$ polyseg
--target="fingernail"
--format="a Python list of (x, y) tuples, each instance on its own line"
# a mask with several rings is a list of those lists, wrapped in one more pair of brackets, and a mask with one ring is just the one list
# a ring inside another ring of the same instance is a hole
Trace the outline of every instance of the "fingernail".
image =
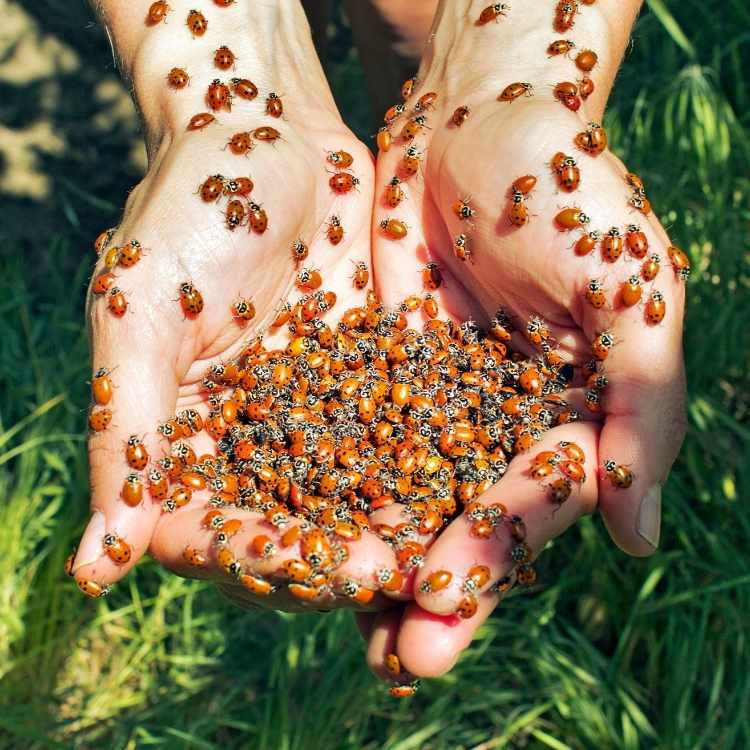
[(648, 491), (642, 500), (638, 510), (636, 525), (636, 531), (645, 541), (655, 549), (658, 547), (660, 537), (661, 515), (661, 485), (655, 484)]
[(82, 537), (79, 547), (72, 569), (73, 575), (79, 568), (93, 563), (100, 559), (104, 553), (102, 541), (106, 531), (106, 520), (104, 514), (99, 511), (94, 511), (87, 527)]

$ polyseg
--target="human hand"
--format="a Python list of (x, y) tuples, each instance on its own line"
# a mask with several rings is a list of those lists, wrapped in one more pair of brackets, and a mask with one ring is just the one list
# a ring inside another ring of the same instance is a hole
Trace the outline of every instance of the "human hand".
[[(102, 367), (112, 385), (110, 402), (93, 406), (93, 423), (100, 427), (110, 409), (111, 425), (90, 435), (90, 453), (93, 515), (71, 568), (80, 586), (94, 595), (126, 574), (147, 550), (177, 574), (212, 579), (233, 602), (291, 609), (303, 606), (284, 591), (267, 597), (260, 582), (229, 577), (217, 558), (216, 532), (201, 525), (212, 492), (193, 476), (192, 499), (180, 508), (163, 511), (161, 483), (152, 475), (154, 490), (149, 492), (149, 471), (160, 470), (156, 461), (171, 448), (155, 426), (190, 408), (204, 421), (210, 416), (202, 379), (209, 368), (232, 359), (253, 336), (266, 330), (278, 313), (281, 300), (301, 297), (294, 280), (301, 267), (320, 269), (323, 290), (335, 292), (337, 303), (328, 316), (333, 319), (365, 294), (351, 283), (356, 263), (369, 264), (373, 165), (370, 153), (341, 122), (310, 42), (303, 13), (294, 3), (281, 3), (279, 10), (252, 9), (249, 20), (237, 8), (206, 8), (210, 31), (193, 40), (182, 22), (190, 6), (173, 2), (166, 21), (150, 28), (143, 24), (141, 11), (114, 6), (107, 20), (121, 49), (138, 51), (128, 64), (143, 118), (150, 163), (145, 179), (130, 193), (122, 220), (96, 262), (89, 301), (94, 373)], [(279, 545), (283, 531), (276, 531), (257, 513), (234, 509), (223, 511), (225, 518), (241, 520), (241, 528), (224, 545), (249, 573), (272, 575), (288, 559), (299, 557), (298, 545)], [(364, 531), (362, 539), (351, 543), (349, 560), (335, 572), (337, 582), (349, 577), (371, 586), (378, 567), (396, 568), (392, 550), (374, 535)], [(204, 97), (211, 80), (246, 76), (254, 81), (260, 92), (252, 101), (235, 95), (228, 110), (215, 111), (216, 120), (198, 131), (186, 128), (195, 113), (210, 112)], [(351, 190), (335, 192), (329, 183), (339, 166), (327, 161), (327, 153), (342, 150), (354, 157), (346, 173), (359, 178)], [(243, 156), (226, 147), (233, 134), (271, 126), (281, 134), (273, 143), (253, 136), (254, 148)], [(180, 305), (180, 286), (190, 282), (203, 298), (205, 309), (194, 315)], [(268, 534), (281, 549), (269, 560), (260, 559), (247, 548), (258, 534)], [(230, 179), (249, 176), (254, 184), (250, 196), (224, 195), (209, 201), (211, 188), (232, 190)], [(213, 50), (226, 43), (237, 57), (233, 70), (222, 72), (213, 65)], [(190, 75), (189, 87), (177, 90), (167, 88), (166, 72), (182, 63)], [(204, 433), (170, 446), (186, 445), (198, 455), (214, 452), (214, 442)], [(125, 461), (129, 436), (140, 439), (151, 461)], [(232, 300), (249, 299), (258, 314), (246, 322), (230, 312)], [(95, 294), (107, 262), (118, 261), (109, 293)], [(279, 91), (285, 106), (282, 118), (266, 114), (266, 96)], [(229, 200), (238, 200), (246, 215), (234, 229), (226, 223)], [(267, 230), (246, 221), (254, 202), (263, 209), (268, 221)], [(110, 308), (115, 286), (126, 297), (128, 309), (118, 318)], [(334, 246), (327, 233), (333, 215), (339, 216), (344, 238)], [(316, 609), (358, 603), (327, 596), (310, 602)], [(285, 328), (263, 338), (268, 347), (287, 344)], [(276, 41), (274, 58), (259, 59), (257, 49)], [(306, 247), (303, 259), (293, 257), (293, 246), (301, 240)], [(219, 174), (225, 178), (206, 185), (207, 178)], [(106, 535), (115, 537), (108, 549), (103, 545)]]
[[(596, 156), (575, 147), (575, 136), (600, 119), (630, 27), (598, 6), (581, 8), (575, 32), (555, 33), (550, 9), (510, 10), (495, 23), (476, 24), (484, 3), (459, 8), (441, 2), (433, 37), (405, 114), (389, 125), (395, 143), (377, 162), (373, 255), (378, 288), (385, 302), (394, 303), (422, 290), (421, 271), (427, 261), (438, 262), (446, 283), (437, 293), (442, 313), (487, 322), (501, 306), (517, 329), (512, 343), (530, 354), (535, 349), (522, 333), (532, 317), (539, 316), (547, 323), (555, 351), (578, 368), (592, 359), (592, 342), (605, 330), (615, 340), (599, 370), (607, 379), (606, 387), (587, 388), (579, 374), (565, 397), (584, 416), (582, 422), (553, 428), (528, 452), (514, 457), (504, 478), (481, 498), (483, 505), (500, 501), (527, 521), (528, 543), (534, 555), (583, 514), (599, 508), (613, 540), (629, 554), (648, 555), (659, 542), (660, 490), (684, 436), (684, 379), (681, 348), (684, 285), (670, 264), (668, 236), (652, 213), (646, 215), (627, 202), (636, 194), (626, 181), (624, 165), (608, 150)], [(494, 582), (513, 570), (509, 553), (514, 541), (505, 533), (489, 541), (473, 538), (466, 518), (458, 518), (434, 543), (416, 580), (416, 602), (402, 613), (388, 612), (362, 623), (370, 638), (369, 660), (382, 675), (384, 654), (395, 650), (411, 674), (429, 676), (448, 670), (502, 595), (483, 589), (476, 616), (463, 621), (455, 617), (467, 571), (476, 564), (488, 565)], [(570, 497), (561, 505), (552, 501), (550, 482), (562, 472), (537, 480), (530, 476), (534, 456), (545, 449), (560, 454), (559, 441), (573, 441), (585, 452), (585, 481), (571, 483)], [(574, 251), (575, 242), (591, 230), (625, 229), (638, 223), (650, 247), (642, 258), (642, 242), (613, 262), (605, 260), (601, 240), (584, 256)], [(598, 50), (599, 64), (590, 75), (597, 89), (574, 113), (553, 96), (554, 85), (582, 77), (571, 58), (588, 46)], [(571, 193), (563, 189), (551, 163), (557, 151), (576, 158), (581, 183)], [(528, 210), (528, 222), (516, 227), (509, 218), (514, 205), (512, 183), (526, 174), (537, 178), (532, 190), (515, 203)], [(427, 117), (413, 142), (398, 137), (422, 95), (437, 92), (435, 103), (418, 113)], [(592, 219), (586, 226), (563, 232), (554, 219), (565, 207), (575, 207)], [(420, 593), (419, 586), (437, 569), (453, 572), (452, 584), (438, 593)], [(646, 319), (648, 295), (658, 289), (667, 307), (663, 322), (651, 325)], [(407, 223), (408, 236), (395, 242), (380, 231), (378, 222), (394, 217)], [(533, 94), (510, 102), (497, 100), (506, 85), (527, 81), (533, 83)], [(576, 39), (577, 48), (569, 56), (547, 57), (547, 44), (560, 37)], [(609, 458), (633, 477), (628, 488), (616, 487), (602, 464)], [(642, 301), (629, 308), (623, 304), (624, 283), (634, 274), (640, 283)], [(393, 209), (384, 202), (384, 190), (394, 176), (400, 177), (404, 200)], [(402, 157), (411, 143), (423, 157), (418, 173), (407, 177)], [(584, 296), (591, 279), (599, 280), (607, 302), (597, 310)], [(454, 249), (455, 238), (465, 233), (471, 258), (461, 261)], [(661, 269), (654, 281), (645, 281), (650, 255), (660, 256)], [(453, 112), (466, 105), (471, 113), (459, 127), (452, 122)], [(463, 219), (454, 212), (454, 204), (464, 201), (475, 214)], [(586, 390), (596, 391), (588, 400), (599, 412), (586, 409)], [(633, 16), (638, 5), (616, 11)]]

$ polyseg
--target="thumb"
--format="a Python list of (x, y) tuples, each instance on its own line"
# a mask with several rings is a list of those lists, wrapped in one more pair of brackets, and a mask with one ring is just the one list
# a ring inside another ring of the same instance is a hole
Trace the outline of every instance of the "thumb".
[[(93, 346), (92, 407), (89, 418), (90, 433), (89, 446), (92, 515), (81, 540), (70, 571), (83, 593), (95, 597), (105, 593), (109, 585), (126, 575), (148, 548), (161, 510), (161, 490), (165, 495), (168, 481), (164, 472), (150, 475), (160, 454), (159, 437), (154, 426), (174, 412), (178, 385), (171, 365), (177, 353), (165, 351), (171, 346), (163, 342), (175, 337), (160, 337), (163, 345), (150, 347), (149, 341), (156, 343), (156, 333), (144, 335), (143, 329), (135, 330), (134, 320), (116, 319), (97, 300), (93, 305)], [(154, 483), (153, 491), (149, 492), (150, 480)]]

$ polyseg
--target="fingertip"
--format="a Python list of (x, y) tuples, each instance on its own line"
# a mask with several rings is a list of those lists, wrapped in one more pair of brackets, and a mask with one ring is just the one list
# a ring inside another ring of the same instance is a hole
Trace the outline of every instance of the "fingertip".
[(397, 652), (404, 668), (416, 677), (427, 678), (439, 677), (451, 670), (457, 661), (461, 652), (471, 640), (474, 628), (470, 627), (467, 639), (467, 621), (462, 620), (455, 614), (444, 615), (434, 614), (415, 604), (410, 604), (406, 608), (398, 635)]
[(612, 540), (624, 553), (637, 557), (649, 557), (658, 550), (661, 533), (661, 488), (657, 483), (647, 490), (639, 501), (637, 496), (626, 499), (617, 497), (615, 488), (602, 493), (601, 507), (603, 520)]

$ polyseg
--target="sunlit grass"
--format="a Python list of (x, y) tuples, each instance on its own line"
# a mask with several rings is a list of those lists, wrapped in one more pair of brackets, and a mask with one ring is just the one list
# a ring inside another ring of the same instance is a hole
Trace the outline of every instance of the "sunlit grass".
[[(630, 560), (613, 548), (596, 519), (587, 519), (551, 547), (541, 562), (541, 586), (532, 594), (512, 594), (448, 676), (428, 683), (414, 701), (394, 704), (365, 670), (359, 636), (346, 614), (296, 617), (234, 611), (206, 584), (179, 580), (146, 562), (105, 601), (83, 601), (60, 568), (87, 515), (87, 476), (82, 440), (88, 361), (80, 307), (88, 260), (78, 263), (79, 228), (73, 223), (50, 235), (41, 232), (31, 257), (6, 246), (0, 284), (0, 671), (0, 748), (109, 748), (174, 747), (275, 750), (488, 750), (492, 748), (742, 750), (750, 747), (750, 607), (748, 426), (748, 199), (750, 193), (746, 67), (750, 13), (742, 2), (672, 5), (650, 0), (652, 12), (641, 19), (606, 121), (617, 151), (646, 181), (658, 212), (677, 242), (690, 252), (696, 270), (688, 284), (689, 435), (666, 491), (663, 550), (649, 560)], [(334, 73), (342, 86), (359, 75), (346, 65)], [(710, 20), (732, 18), (724, 29)]]

